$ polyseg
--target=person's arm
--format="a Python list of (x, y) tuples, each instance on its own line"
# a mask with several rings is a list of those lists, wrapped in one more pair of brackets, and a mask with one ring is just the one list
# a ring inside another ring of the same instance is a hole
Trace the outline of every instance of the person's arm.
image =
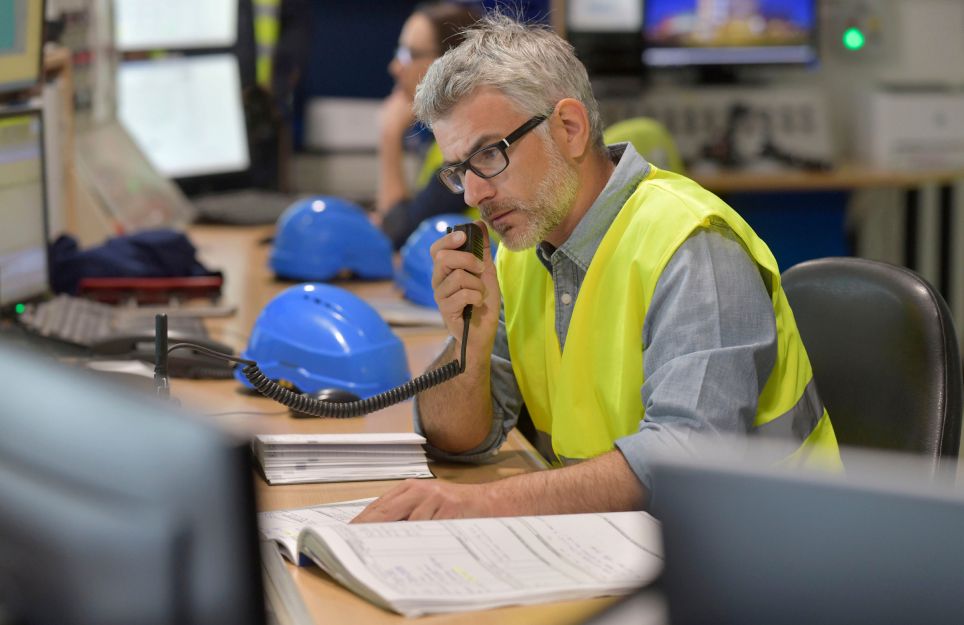
[(615, 442), (638, 478), (647, 488), (652, 486), (648, 461), (656, 455), (677, 455), (690, 452), (694, 438), (747, 434), (752, 427), (760, 395), (777, 359), (777, 335), (772, 302), (759, 268), (732, 234), (703, 230), (686, 241), (674, 255), (659, 278), (643, 328), (645, 381), (640, 392), (646, 415), (637, 432)]
[(411, 102), (400, 88), (395, 88), (384, 102), (379, 117), (380, 127), (378, 153), (379, 171), (375, 202), (376, 215), (381, 215), (395, 204), (409, 197), (409, 191), (405, 175), (403, 142), (404, 134), (414, 121)]
[(444, 322), (454, 340), (440, 358), (442, 362), (461, 356), (463, 328), (462, 311), (466, 305), (474, 305), (466, 345), (466, 360), (463, 372), (448, 382), (419, 394), (418, 407), (424, 434), (432, 446), (449, 453), (459, 453), (478, 448), (491, 432), (493, 412), (490, 390), (490, 360), (497, 331), (501, 299), (494, 266), (489, 249), (488, 232), (480, 222), (484, 232), (483, 260), (476, 259), (471, 253), (456, 250), (465, 240), (465, 233), (456, 231), (436, 241), (431, 248), (433, 263), (433, 292)]
[(408, 480), (371, 504), (351, 522), (356, 523), (449, 518), (536, 515), (635, 510), (644, 508), (649, 495), (618, 449), (579, 464), (559, 469), (524, 474), (484, 484), (456, 484), (435, 480)]
[[(517, 425), (523, 403), (521, 392), (513, 372), (505, 329), (504, 308), (500, 313), (497, 333), (490, 360), (490, 381), (493, 413), (489, 433), (485, 440), (476, 448), (458, 453), (450, 453), (437, 448), (430, 443), (425, 445), (426, 453), (433, 459), (452, 462), (475, 463), (483, 462), (496, 455), (512, 429)], [(413, 417), (414, 432), (425, 435), (425, 431), (417, 401), (416, 401)], [(431, 367), (436, 367), (447, 362), (440, 355)], [(455, 339), (450, 339), (447, 343), (453, 343)]]

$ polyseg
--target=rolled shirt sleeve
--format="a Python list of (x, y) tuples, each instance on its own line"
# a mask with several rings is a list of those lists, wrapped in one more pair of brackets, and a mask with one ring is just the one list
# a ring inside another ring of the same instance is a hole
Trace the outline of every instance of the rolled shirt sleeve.
[[(492, 392), (493, 414), (490, 431), (486, 439), (476, 448), (462, 453), (454, 454), (428, 444), (424, 446), (429, 456), (437, 460), (471, 463), (485, 462), (495, 456), (511, 430), (516, 426), (522, 405), (522, 396), (513, 372), (509, 354), (503, 309), (500, 313), (499, 322), (490, 365), (490, 380)], [(417, 433), (425, 435), (416, 401), (414, 417), (414, 428)]]

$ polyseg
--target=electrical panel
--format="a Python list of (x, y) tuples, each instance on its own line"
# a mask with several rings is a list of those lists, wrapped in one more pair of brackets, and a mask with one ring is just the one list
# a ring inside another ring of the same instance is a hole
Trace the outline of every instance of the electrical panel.
[(653, 118), (664, 124), (676, 141), (681, 155), (691, 169), (711, 164), (713, 147), (727, 137), (746, 167), (757, 165), (757, 158), (767, 145), (805, 164), (830, 165), (834, 154), (826, 99), (821, 92), (812, 89), (777, 87), (738, 87), (703, 87), (662, 89), (636, 97), (599, 101), (605, 126), (623, 119), (640, 116)]

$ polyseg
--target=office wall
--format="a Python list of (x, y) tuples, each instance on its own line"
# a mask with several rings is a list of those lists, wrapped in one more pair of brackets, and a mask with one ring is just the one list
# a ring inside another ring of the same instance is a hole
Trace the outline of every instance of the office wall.
[[(296, 149), (303, 147), (303, 131), (300, 123), (309, 101), (316, 97), (382, 98), (390, 92), (393, 82), (386, 69), (392, 58), (403, 23), (412, 12), (424, 0), (368, 0), (349, 2), (325, 1), (311, 3), (311, 42), (302, 80), (294, 94), (296, 127), (295, 132)], [(527, 19), (544, 20), (549, 10), (548, 0), (513, 0), (505, 4), (521, 12)], [(478, 3), (487, 8), (494, 6), (498, 0), (487, 0)]]

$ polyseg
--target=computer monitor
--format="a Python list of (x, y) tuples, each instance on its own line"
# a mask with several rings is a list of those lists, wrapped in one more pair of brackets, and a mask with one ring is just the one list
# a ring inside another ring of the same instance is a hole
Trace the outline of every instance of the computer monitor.
[(124, 624), (264, 625), (265, 613), (257, 543), (253, 479), (249, 446), (164, 404), (93, 377), (91, 373), (0, 345), (0, 536), (0, 609), (4, 622), (65, 625)]
[(957, 624), (964, 613), (964, 538), (964, 493), (953, 485), (954, 473), (934, 475), (932, 459), (848, 449), (846, 473), (805, 472), (777, 466), (761, 466), (759, 458), (749, 463), (739, 458), (660, 459), (652, 464), (653, 487), (651, 509), (662, 525), (666, 563), (661, 581), (672, 624), (739, 623), (850, 625), (878, 625), (882, 623)]
[(0, 93), (23, 90), (38, 83), (42, 74), (42, 55), (44, 8), (43, 0), (1, 0), (0, 5)]
[(653, 67), (761, 65), (786, 64), (809, 64), (817, 60), (817, 0), (644, 0), (643, 59), (646, 65)]
[(0, 309), (9, 309), (17, 304), (47, 294), (49, 285), (46, 228), (42, 118), (40, 110), (24, 110), (0, 112)]
[(185, 178), (246, 171), (250, 164), (238, 62), (232, 54), (212, 54), (126, 62), (119, 65), (116, 84), (119, 118), (156, 169), (169, 178)]
[(641, 60), (642, 46), (641, 32), (643, 21), (643, 0), (569, 0), (566, 6), (566, 30), (567, 38), (574, 48), (577, 56), (586, 67), (590, 76), (623, 75), (640, 75), (643, 68)]
[(235, 45), (237, 38), (238, 16), (238, 0), (113, 0), (114, 36), (115, 47), (120, 51), (132, 51), (211, 48), (229, 48)]

